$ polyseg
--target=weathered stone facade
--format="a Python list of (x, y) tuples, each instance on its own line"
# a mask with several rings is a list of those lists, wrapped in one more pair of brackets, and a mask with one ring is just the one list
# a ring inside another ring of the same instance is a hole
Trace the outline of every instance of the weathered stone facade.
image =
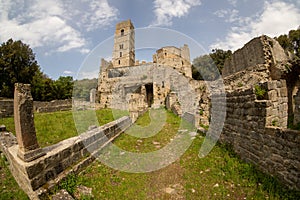
[[(99, 103), (98, 107), (103, 108), (107, 107), (125, 110), (130, 110), (134, 119), (136, 119), (137, 113), (143, 113), (148, 107), (157, 108), (164, 106), (168, 95), (171, 91), (175, 91), (180, 79), (187, 79), (183, 82), (188, 84), (192, 79), (192, 75), (189, 49), (187, 44), (180, 48), (174, 47), (164, 47), (158, 50), (154, 56), (153, 54), (153, 62), (147, 63), (132, 62), (132, 59), (135, 59), (134, 54), (134, 27), (130, 21), (126, 21), (118, 24), (116, 26), (113, 55), (112, 62), (105, 61), (104, 59), (101, 60), (101, 64), (98, 82), (98, 89)], [(128, 47), (130, 47), (131, 54), (123, 53)], [(126, 59), (126, 63), (122, 60), (120, 65), (120, 59)]]
[(133, 66), (135, 63), (135, 36), (134, 27), (130, 20), (129, 20), (118, 23), (116, 26), (114, 41), (113, 60), (112, 58), (114, 68), (128, 66)]
[[(223, 72), (226, 89), (226, 119), (221, 137), (221, 141), (232, 145), (234, 149), (241, 158), (256, 165), (263, 171), (275, 176), (292, 188), (300, 189), (300, 159), (299, 155), (300, 151), (300, 132), (287, 129), (288, 115), (288, 103), (292, 101), (289, 97), (287, 83), (293, 80), (285, 80), (285, 75), (287, 72), (284, 66), (288, 65), (288, 57), (278, 43), (278, 42), (266, 36), (262, 36), (252, 40), (241, 49), (237, 50), (230, 59), (226, 61), (225, 67)], [(294, 106), (299, 108), (299, 104), (295, 105), (299, 101), (294, 101)]]
[(181, 73), (185, 76), (192, 78), (191, 64), (190, 61), (190, 54), (188, 46), (185, 44), (183, 47), (179, 48), (171, 46), (167, 47), (164, 47), (156, 51), (156, 54), (153, 55), (153, 63), (156, 63), (160, 65), (170, 66)]

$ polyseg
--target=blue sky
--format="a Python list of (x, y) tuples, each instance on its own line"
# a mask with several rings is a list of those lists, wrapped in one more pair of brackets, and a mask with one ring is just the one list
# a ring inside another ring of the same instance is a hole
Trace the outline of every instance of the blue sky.
[[(168, 28), (179, 32), (191, 38), (203, 47), (205, 51), (199, 51), (199, 55), (210, 52), (212, 48), (218, 48), (235, 50), (241, 47), (252, 38), (264, 34), (274, 37), (286, 33), (291, 29), (296, 29), (300, 24), (300, 1), (291, 0), (187, 0), (61, 0), (0, 0), (0, 43), (4, 42), (11, 38), (22, 41), (30, 45), (36, 55), (36, 58), (42, 69), (48, 76), (55, 79), (61, 76), (71, 75), (75, 78), (80, 66), (89, 64), (97, 67), (100, 63), (100, 57), (109, 57), (112, 53), (112, 49), (105, 44), (114, 33), (116, 23), (130, 18), (134, 24), (135, 28), (154, 27)], [(83, 77), (97, 77), (97, 72), (88, 71)], [(96, 48), (101, 49), (105, 48), (105, 55), (92, 50)], [(138, 59), (148, 59), (141, 53), (137, 53)], [(163, 46), (176, 44), (158, 41)], [(143, 54), (151, 54), (152, 50), (145, 50)], [(191, 60), (197, 55), (197, 51), (192, 54)]]

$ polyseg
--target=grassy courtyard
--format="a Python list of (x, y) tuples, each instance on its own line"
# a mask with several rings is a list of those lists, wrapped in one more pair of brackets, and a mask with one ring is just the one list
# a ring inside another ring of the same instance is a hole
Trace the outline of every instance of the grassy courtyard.
[[(208, 156), (200, 159), (198, 153), (204, 138), (201, 134), (196, 136), (191, 146), (184, 154), (181, 158), (166, 167), (159, 170), (148, 173), (128, 173), (112, 169), (103, 164), (99, 161), (95, 161), (92, 165), (78, 175), (72, 175), (58, 187), (67, 189), (70, 193), (74, 193), (76, 186), (83, 185), (92, 188), (94, 199), (206, 199), (299, 199), (300, 195), (299, 192), (291, 191), (287, 190), (273, 178), (258, 171), (253, 165), (247, 164), (240, 160), (229, 148), (222, 145), (215, 146)], [(59, 113), (35, 114), (35, 121), (39, 143), (43, 146), (47, 146), (55, 143), (65, 138), (77, 135), (75, 126), (71, 112), (57, 112)], [(113, 142), (114, 144), (128, 151), (135, 152), (150, 152), (161, 148), (167, 144), (174, 136), (177, 132), (180, 125), (180, 119), (170, 112), (166, 112), (166, 122), (161, 130), (154, 136), (147, 138), (138, 138), (127, 134), (123, 134)], [(0, 199), (27, 199), (25, 194), (18, 188), (9, 171), (3, 156), (0, 161), (0, 173), (1, 177), (0, 190)], [(97, 112), (99, 123), (103, 124), (114, 119), (110, 110), (102, 110)], [(150, 124), (149, 114), (147, 112), (144, 116), (137, 120), (137, 124), (144, 127)], [(10, 131), (14, 131), (13, 124), (13, 119), (12, 118), (1, 119), (0, 124), (5, 124)]]

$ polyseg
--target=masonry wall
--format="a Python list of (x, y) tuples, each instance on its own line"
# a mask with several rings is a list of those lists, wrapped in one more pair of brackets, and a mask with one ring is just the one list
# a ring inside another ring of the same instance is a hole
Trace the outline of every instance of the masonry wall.
[(65, 100), (54, 100), (49, 102), (43, 101), (34, 101), (34, 111), (37, 112), (53, 112), (60, 111), (71, 110), (72, 108), (72, 101), (71, 99), (67, 99)]
[(0, 116), (1, 118), (6, 117), (13, 116), (14, 111), (13, 100), (14, 99), (0, 99)]
[[(286, 129), (287, 111), (287, 102), (286, 91), (284, 91), (285, 81), (272, 81), (262, 84), (268, 90), (264, 100), (258, 100), (254, 88), (250, 89), (231, 91), (227, 91), (226, 118), (222, 134), (219, 141), (227, 143), (232, 145), (236, 153), (243, 159), (256, 165), (263, 171), (277, 177), (290, 187), (300, 189), (300, 171), (299, 167), (300, 163), (300, 132)], [(275, 97), (274, 89), (277, 92)]]
[[(34, 101), (34, 112), (42, 112), (40, 113), (47, 112), (53, 112), (60, 111), (71, 110), (72, 108), (72, 101), (71, 99), (67, 99), (65, 100), (54, 100), (49, 102), (43, 101)], [(9, 117), (13, 116), (13, 99), (0, 99), (0, 117)]]

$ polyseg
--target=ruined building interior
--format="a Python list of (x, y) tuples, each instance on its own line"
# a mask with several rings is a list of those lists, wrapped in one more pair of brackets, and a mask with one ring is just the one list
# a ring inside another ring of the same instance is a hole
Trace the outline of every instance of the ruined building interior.
[[(167, 98), (168, 95), (179, 95), (174, 93), (176, 91), (175, 86), (182, 78), (182, 84), (191, 81), (192, 77), (192, 73), (189, 48), (186, 44), (179, 48), (172, 46), (163, 47), (157, 50), (153, 57), (153, 61), (147, 63), (144, 61), (140, 63), (138, 60), (135, 60), (135, 34), (134, 27), (131, 21), (127, 20), (119, 23), (116, 26), (112, 61), (101, 60), (101, 64), (99, 76), (98, 91), (98, 96), (100, 108), (108, 107), (126, 110), (130, 110), (132, 115), (136, 112), (136, 116), (131, 116), (134, 118), (144, 111), (149, 107), (158, 108), (161, 106), (166, 106)], [(169, 107), (176, 106), (174, 102), (171, 103), (174, 105), (169, 105)], [(182, 111), (177, 109), (179, 115)]]

